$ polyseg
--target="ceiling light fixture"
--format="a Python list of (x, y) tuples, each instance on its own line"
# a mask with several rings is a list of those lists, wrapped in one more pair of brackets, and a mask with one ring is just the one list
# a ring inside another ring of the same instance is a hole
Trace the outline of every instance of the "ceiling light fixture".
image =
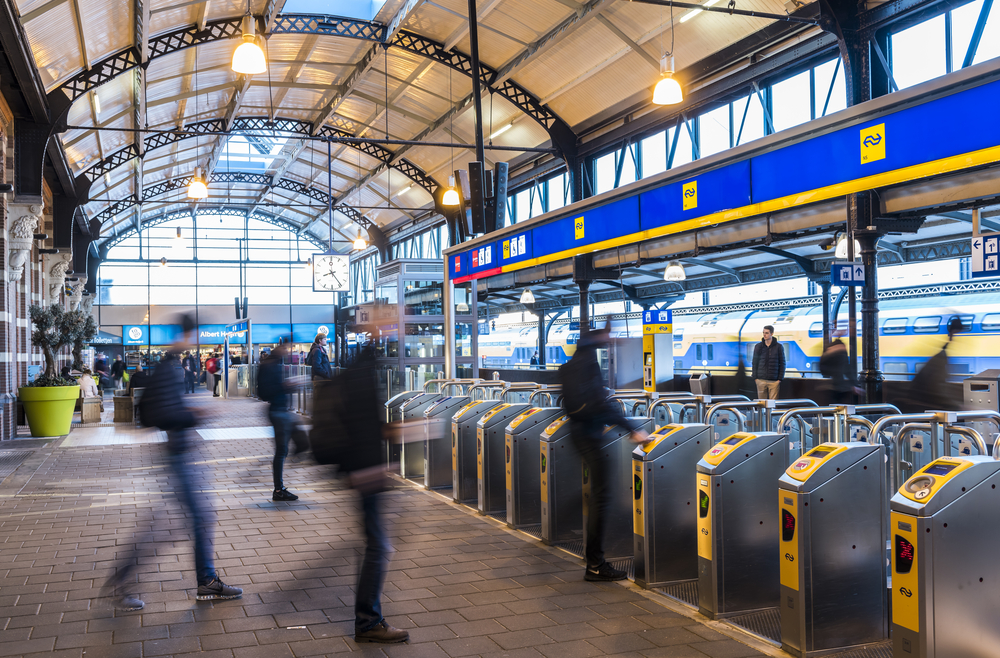
[(310, 258), (305, 262), (304, 266), (304, 270), (308, 270), (312, 268), (312, 259)]
[(535, 299), (533, 294), (530, 288), (525, 288), (520, 297), (520, 303), (524, 305), (529, 305), (535, 303)]
[(243, 41), (233, 53), (232, 64), (232, 70), (238, 73), (250, 75), (264, 73), (267, 69), (266, 59), (263, 51), (260, 46), (256, 43), (255, 20), (250, 13), (248, 2), (247, 12), (243, 19)]
[[(697, 15), (703, 12), (703, 9), (695, 9), (682, 16), (679, 22), (684, 23), (692, 18)], [(718, 3), (721, 0), (709, 0), (703, 3), (702, 7), (710, 7)]]
[(101, 109), (99, 97), (96, 92), (92, 94), (93, 101), (95, 114), (101, 114)]
[(167, 260), (165, 257), (161, 257), (160, 262), (160, 266), (162, 267), (166, 267), (167, 265)]
[(359, 234), (357, 238), (353, 242), (353, 248), (360, 251), (366, 249), (368, 245), (365, 239)]
[(200, 199), (207, 198), (208, 194), (207, 186), (201, 174), (201, 167), (196, 167), (194, 176), (188, 186), (188, 198)]
[[(838, 236), (835, 254), (835, 258), (841, 260), (846, 260), (848, 257), (848, 239), (846, 233), (843, 233)], [(859, 241), (855, 239), (854, 242), (854, 252), (855, 258), (859, 257), (861, 249)]]
[(686, 280), (686, 274), (683, 265), (678, 261), (670, 261), (664, 272), (664, 280), (676, 282)]
[(491, 140), (495, 138), (504, 133), (513, 127), (514, 123), (515, 122), (511, 121), (501, 127), (490, 135), (489, 138)]
[(683, 93), (680, 84), (672, 77), (674, 70), (674, 63), (672, 54), (669, 57), (665, 54), (661, 59), (661, 78), (655, 86), (652, 101), (656, 105), (674, 105), (683, 102)]
[(180, 240), (182, 239), (182, 236), (181, 227), (178, 226), (176, 229), (176, 234), (175, 239)]
[(442, 204), (445, 206), (456, 206), (460, 205), (460, 199), (457, 191), (455, 188), (455, 176), (449, 176), (449, 186), (442, 198)]

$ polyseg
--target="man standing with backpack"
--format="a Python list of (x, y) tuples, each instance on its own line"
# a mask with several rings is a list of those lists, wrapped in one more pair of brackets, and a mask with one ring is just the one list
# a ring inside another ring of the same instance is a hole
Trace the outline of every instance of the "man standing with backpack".
[(288, 451), (288, 445), (294, 426), (294, 417), (288, 409), (288, 398), (285, 381), (282, 375), (282, 362), (287, 350), (287, 342), (281, 341), (260, 363), (258, 375), (258, 398), (269, 403), (269, 417), (274, 429), (275, 452), (272, 464), (274, 488), (272, 496), (272, 501), (289, 502), (297, 500), (298, 496), (288, 491), (283, 484), (283, 467)]
[(220, 373), (221, 369), (221, 366), (215, 353), (212, 353), (205, 363), (205, 368), (208, 374), (211, 378), (213, 390), (213, 397), (220, 397), (219, 390), (219, 385), (221, 381)]
[[(197, 586), (196, 600), (205, 601), (242, 598), (242, 589), (224, 584), (219, 578), (214, 567), (213, 534), (216, 521), (213, 507), (204, 489), (212, 489), (202, 462), (197, 458), (201, 439), (194, 430), (197, 418), (185, 401), (183, 390), (184, 377), (179, 355), (183, 349), (192, 347), (189, 336), (196, 329), (192, 316), (184, 315), (180, 319), (182, 333), (165, 357), (160, 361), (149, 380), (139, 404), (140, 420), (144, 426), (158, 428), (167, 434), (166, 450), (168, 471), (178, 500), (185, 512), (185, 519), (191, 519), (194, 543)], [(131, 575), (135, 568), (136, 553), (134, 548), (132, 553), (110, 578), (106, 587), (112, 590), (118, 608), (129, 610), (143, 609), (143, 601), (122, 590), (131, 586)]]
[(643, 430), (636, 431), (634, 422), (623, 416), (617, 406), (609, 401), (597, 357), (597, 350), (607, 345), (610, 333), (609, 324), (604, 329), (589, 332), (581, 336), (573, 357), (559, 369), (564, 408), (570, 419), (571, 441), (580, 453), (590, 473), (590, 495), (586, 536), (586, 567), (584, 579), (588, 581), (610, 581), (625, 580), (627, 572), (612, 567), (605, 559), (603, 545), (606, 517), (609, 511), (611, 499), (610, 479), (613, 474), (609, 472), (608, 465), (601, 457), (600, 451), (605, 426), (618, 425), (632, 430), (631, 441), (643, 444), (649, 437)]

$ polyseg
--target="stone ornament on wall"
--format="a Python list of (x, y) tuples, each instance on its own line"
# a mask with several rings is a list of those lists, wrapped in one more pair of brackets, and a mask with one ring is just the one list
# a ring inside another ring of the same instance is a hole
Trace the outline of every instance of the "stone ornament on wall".
[(65, 284), (66, 273), (68, 272), (72, 255), (67, 253), (61, 253), (57, 254), (47, 255), (43, 258), (44, 268), (48, 276), (48, 303), (55, 304), (59, 303), (60, 298), (60, 294)]
[(95, 295), (85, 295), (82, 299), (80, 307), (86, 314), (93, 314), (93, 304), (95, 300)]
[(69, 298), (70, 304), (70, 310), (74, 311), (79, 309), (83, 298), (84, 288), (88, 280), (87, 275), (75, 275), (76, 281), (70, 282), (71, 290), (71, 294)]
[(34, 238), (33, 237), (39, 224), (42, 207), (34, 204), (22, 205), (16, 205), (12, 204), (9, 210), (10, 216), (16, 217), (12, 221), (8, 236), (8, 281), (20, 281), (23, 274), (24, 267), (30, 256)]

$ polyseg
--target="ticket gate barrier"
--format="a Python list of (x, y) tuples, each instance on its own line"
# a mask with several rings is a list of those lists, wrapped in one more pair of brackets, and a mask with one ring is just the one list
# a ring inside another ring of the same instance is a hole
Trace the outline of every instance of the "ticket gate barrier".
[(452, 469), (452, 497), (455, 502), (465, 504), (476, 504), (478, 495), (477, 458), (477, 425), (482, 416), (502, 403), (494, 400), (477, 400), (469, 402), (453, 415), (451, 423)]
[(888, 636), (888, 594), (886, 588), (886, 518), (888, 511), (882, 502), (885, 483), (885, 447), (880, 443), (848, 442), (820, 444), (793, 462), (778, 481), (778, 503), (780, 511), (780, 605), (782, 649), (795, 656), (805, 658), (884, 641)]
[(424, 456), (424, 485), (426, 489), (446, 488), (453, 485), (451, 440), (449, 440), (451, 420), (456, 411), (468, 403), (468, 396), (446, 396), (428, 407), (424, 413), (424, 430), (425, 436), (423, 444)]
[(695, 581), (698, 577), (697, 540), (697, 493), (690, 483), (690, 476), (711, 443), (712, 426), (703, 424), (665, 426), (650, 435), (650, 440), (632, 451), (633, 484), (634, 578), (637, 585), (648, 588), (684, 581)]
[[(402, 421), (402, 405), (414, 397), (423, 393), (418, 390), (411, 390), (402, 392), (392, 397), (385, 403), (387, 423), (398, 423)], [(387, 459), (389, 463), (397, 463), (400, 461), (401, 449), (401, 444), (397, 442), (387, 441)]]
[(505, 472), (507, 523), (509, 527), (518, 528), (541, 523), (540, 446), (540, 436), (551, 421), (560, 416), (563, 410), (559, 407), (530, 407), (509, 423), (505, 431)]
[(447, 396), (437, 393), (422, 393), (404, 402), (401, 408), (402, 434), (402, 441), (400, 447), (400, 473), (404, 478), (411, 479), (423, 478), (424, 474), (423, 435), (423, 428), (424, 412), (429, 408)]
[(540, 435), (540, 463), (541, 538), (543, 542), (550, 545), (580, 540), (583, 534), (582, 495), (582, 459), (579, 452), (572, 443), (570, 432), (571, 424), (567, 415), (561, 415), (551, 422)]
[[(607, 559), (633, 557), (633, 538), (632, 507), (633, 499), (632, 454), (635, 444), (630, 441), (631, 430), (618, 425), (605, 428), (598, 456), (605, 471), (610, 502), (604, 522), (603, 548)], [(584, 460), (582, 469), (583, 529), (588, 525), (592, 480), (588, 464)], [(649, 431), (653, 420), (646, 418), (632, 418), (637, 430)], [(587, 537), (584, 531), (584, 556), (587, 548)]]
[(531, 407), (526, 403), (501, 403), (483, 415), (477, 423), (476, 457), (477, 461), (477, 508), (481, 514), (506, 513), (505, 440), (505, 429), (511, 420)]
[(778, 502), (775, 493), (777, 482), (789, 464), (787, 434), (765, 432), (756, 434), (737, 433), (707, 451), (697, 465), (698, 517), (698, 569), (699, 611), (712, 620), (775, 607), (779, 605)]
[(996, 619), (1000, 604), (1000, 590), (997, 586), (996, 548), (1000, 543), (1000, 524), (995, 521), (1000, 496), (1000, 462), (985, 456), (941, 457), (913, 474), (891, 499), (890, 528), (892, 571), (892, 637), (894, 658), (984, 658), (996, 656), (1000, 640), (1000, 627)]

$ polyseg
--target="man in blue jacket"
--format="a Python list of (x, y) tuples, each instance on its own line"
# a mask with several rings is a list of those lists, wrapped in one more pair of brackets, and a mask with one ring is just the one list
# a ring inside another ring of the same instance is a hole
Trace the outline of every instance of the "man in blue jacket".
[(778, 399), (779, 387), (785, 373), (785, 357), (783, 348), (777, 339), (773, 337), (774, 327), (767, 324), (763, 329), (763, 338), (755, 347), (753, 356), (752, 375), (756, 383), (758, 394), (758, 399)]

